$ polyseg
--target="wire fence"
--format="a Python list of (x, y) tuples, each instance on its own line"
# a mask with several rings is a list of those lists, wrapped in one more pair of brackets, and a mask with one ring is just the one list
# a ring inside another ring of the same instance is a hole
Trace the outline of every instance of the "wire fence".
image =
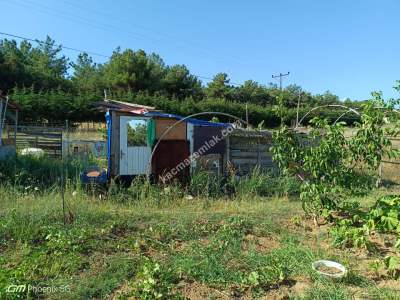
[[(383, 181), (384, 181), (396, 184), (400, 184), (400, 158), (394, 158), (384, 157), (381, 164), (379, 168), (379, 174)], [(393, 149), (400, 150), (400, 138), (390, 138), (392, 145)]]
[[(45, 153), (53, 157), (61, 159), (63, 157), (78, 157), (86, 159), (90, 157), (102, 160), (106, 159), (107, 155), (106, 143), (107, 139), (107, 127), (105, 123), (99, 122), (71, 123), (67, 123), (24, 122), (17, 125), (17, 133), (15, 136), (15, 124), (5, 124), (3, 134), (3, 141), (5, 145), (15, 145), (17, 151), (26, 148), (31, 147), (43, 149)], [(400, 159), (384, 157), (378, 171), (383, 182), (388, 182), (396, 184), (400, 184)], [(390, 138), (394, 149), (400, 150), (400, 138)], [(349, 131), (346, 135), (351, 138), (353, 132)]]
[(13, 124), (5, 124), (3, 134), (3, 143), (7, 145), (11, 145), (15, 146), (16, 150), (20, 151), (27, 148), (41, 148), (46, 154), (55, 158), (60, 158), (68, 156), (80, 156), (78, 157), (92, 156), (102, 158), (106, 158), (106, 142), (107, 138), (106, 133), (107, 131), (105, 123), (99, 122), (71, 123), (67, 122), (64, 123), (30, 122), (19, 123), (17, 127)]

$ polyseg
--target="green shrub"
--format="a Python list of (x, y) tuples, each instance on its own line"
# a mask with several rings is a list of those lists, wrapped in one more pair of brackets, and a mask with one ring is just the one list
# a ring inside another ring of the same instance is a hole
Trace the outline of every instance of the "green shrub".
[(206, 197), (211, 197), (211, 198), (215, 197), (222, 196), (222, 189), (223, 181), (221, 177), (213, 173), (208, 172), (204, 170), (198, 169), (192, 174), (189, 185), (187, 188), (187, 192), (193, 196)]
[(11, 185), (27, 192), (39, 192), (43, 189), (51, 187), (55, 185), (60, 185), (61, 177), (64, 171), (64, 176), (69, 176), (65, 179), (74, 183), (79, 179), (79, 174), (84, 168), (83, 162), (75, 159), (64, 163), (60, 160), (47, 157), (22, 156), (18, 155), (14, 158), (0, 160), (0, 184), (7, 185)]
[(368, 224), (371, 229), (377, 229), (382, 232), (397, 232), (400, 234), (400, 195), (390, 195), (388, 196), (384, 196), (378, 199), (376, 203), (372, 208), (368, 214)]
[(168, 270), (162, 270), (159, 264), (144, 256), (142, 260), (142, 265), (136, 275), (133, 283), (133, 287), (132, 296), (138, 299), (148, 300), (157, 299), (183, 299), (172, 290), (172, 284), (169, 277)]
[(370, 244), (368, 238), (369, 230), (365, 226), (361, 227), (352, 227), (353, 224), (348, 222), (350, 220), (342, 220), (330, 229), (330, 233), (333, 239), (333, 244), (340, 247), (355, 247), (357, 248), (366, 247)]
[(275, 176), (270, 173), (261, 172), (259, 168), (255, 168), (249, 175), (243, 177), (238, 180), (236, 190), (239, 195), (246, 196), (250, 195), (255, 196), (280, 196), (295, 195), (299, 194), (300, 186), (300, 181), (296, 177), (288, 176)]

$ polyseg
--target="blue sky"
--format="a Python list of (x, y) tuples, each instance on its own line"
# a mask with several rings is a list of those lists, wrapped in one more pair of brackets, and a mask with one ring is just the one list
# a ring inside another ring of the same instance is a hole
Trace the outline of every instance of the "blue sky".
[[(118, 46), (158, 53), (167, 64), (184, 64), (196, 75), (211, 77), (218, 72), (228, 72), (232, 82), (239, 83), (251, 79), (266, 84), (272, 81), (271, 75), (281, 72), (292, 72), (283, 84), (297, 84), (314, 94), (330, 90), (341, 98), (364, 99), (369, 97), (371, 91), (378, 90), (383, 92), (385, 97), (397, 97), (398, 93), (392, 89), (395, 81), (400, 79), (400, 41), (399, 37), (400, 23), (400, 1), (394, 0), (335, 0), (283, 0), (279, 1), (259, 0), (248, 1), (206, 0), (129, 0), (79, 0), (0, 0), (2, 15), (0, 19), (0, 31), (44, 40), (46, 33), (63, 45), (109, 55)], [(65, 50), (65, 54), (74, 59), (77, 53)], [(105, 58), (93, 56), (96, 61), (102, 62)]]

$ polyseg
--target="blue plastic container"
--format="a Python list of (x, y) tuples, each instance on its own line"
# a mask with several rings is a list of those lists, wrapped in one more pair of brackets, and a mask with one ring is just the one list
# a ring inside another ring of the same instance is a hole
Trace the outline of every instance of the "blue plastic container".
[[(101, 169), (97, 167), (93, 167), (86, 170), (80, 174), (81, 183), (84, 184), (89, 184), (106, 185), (107, 183), (107, 171), (103, 169)], [(93, 173), (91, 172), (97, 172), (100, 174), (97, 176), (88, 176), (89, 173)]]

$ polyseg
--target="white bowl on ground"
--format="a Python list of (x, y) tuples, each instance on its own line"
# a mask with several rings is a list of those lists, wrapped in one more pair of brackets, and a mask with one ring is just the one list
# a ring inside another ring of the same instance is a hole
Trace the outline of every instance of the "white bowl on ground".
[[(314, 262), (313, 261), (312, 266), (313, 270), (317, 272), (317, 273), (327, 277), (334, 278), (341, 278), (345, 276), (347, 272), (347, 269), (342, 265), (336, 262), (328, 260), (319, 260)], [(330, 273), (319, 270), (321, 267), (330, 268), (334, 268), (338, 270), (338, 272), (336, 273)]]

